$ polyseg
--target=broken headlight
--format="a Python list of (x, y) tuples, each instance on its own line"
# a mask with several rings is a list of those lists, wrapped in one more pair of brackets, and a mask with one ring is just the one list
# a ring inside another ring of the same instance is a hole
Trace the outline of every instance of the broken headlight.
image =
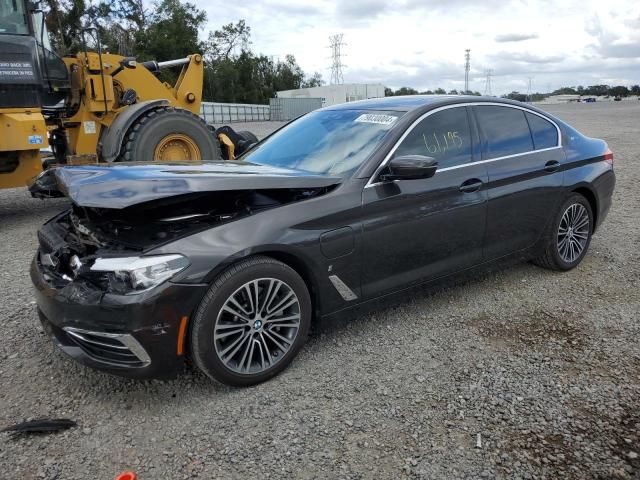
[(159, 285), (187, 267), (189, 263), (186, 257), (177, 254), (156, 256), (130, 257), (98, 258), (90, 269), (95, 272), (104, 272), (108, 281), (108, 291), (112, 293), (125, 294), (134, 294), (143, 292)]

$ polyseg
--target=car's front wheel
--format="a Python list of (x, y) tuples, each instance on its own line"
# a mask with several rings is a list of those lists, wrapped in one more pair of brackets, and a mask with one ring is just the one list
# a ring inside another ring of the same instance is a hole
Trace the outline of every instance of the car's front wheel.
[(304, 281), (291, 267), (270, 257), (252, 257), (234, 265), (221, 274), (214, 282), (201, 303), (194, 317), (191, 329), (191, 354), (196, 365), (208, 376), (228, 385), (239, 386), (249, 386), (265, 381), (283, 370), (292, 360), (306, 341), (311, 320), (311, 303), (309, 293)]
[(543, 255), (536, 259), (535, 263), (545, 268), (561, 271), (569, 270), (577, 266), (583, 259), (589, 246), (593, 229), (593, 215), (591, 207), (587, 199), (578, 193), (571, 195), (562, 205), (552, 223)]

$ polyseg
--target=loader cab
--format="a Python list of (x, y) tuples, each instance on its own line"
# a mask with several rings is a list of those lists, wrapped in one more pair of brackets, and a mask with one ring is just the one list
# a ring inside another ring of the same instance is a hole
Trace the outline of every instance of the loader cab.
[(24, 0), (0, 0), (0, 109), (7, 108), (52, 107), (59, 104), (66, 97), (69, 86), (68, 71), (63, 60), (53, 52), (44, 20), (44, 14), (35, 3)]

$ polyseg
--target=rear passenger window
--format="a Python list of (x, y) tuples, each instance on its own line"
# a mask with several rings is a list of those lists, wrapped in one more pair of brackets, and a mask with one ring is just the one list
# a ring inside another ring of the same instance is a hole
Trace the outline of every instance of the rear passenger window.
[(530, 113), (526, 113), (526, 117), (530, 127), (535, 149), (537, 150), (547, 148), (556, 147), (558, 144), (558, 133), (556, 128), (552, 123), (537, 115)]
[(396, 150), (394, 156), (409, 155), (421, 155), (436, 158), (439, 168), (445, 168), (470, 162), (472, 154), (472, 143), (468, 116), (466, 107), (457, 107), (443, 110), (430, 115), (423, 120), (409, 133)]
[(494, 158), (528, 152), (533, 150), (533, 144), (531, 135), (524, 111), (519, 109), (507, 107), (493, 106), (479, 106), (474, 108), (478, 122), (486, 138), (488, 158)]

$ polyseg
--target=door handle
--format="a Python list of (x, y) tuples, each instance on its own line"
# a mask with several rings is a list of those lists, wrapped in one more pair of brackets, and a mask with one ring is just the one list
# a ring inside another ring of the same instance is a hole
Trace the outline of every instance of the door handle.
[(552, 160), (546, 163), (544, 167), (544, 171), (552, 173), (558, 171), (560, 168), (560, 164), (558, 161)]
[(474, 192), (480, 189), (483, 183), (482, 181), (476, 178), (471, 178), (473, 179), (469, 179), (462, 183), (459, 189), (461, 192), (468, 193)]

